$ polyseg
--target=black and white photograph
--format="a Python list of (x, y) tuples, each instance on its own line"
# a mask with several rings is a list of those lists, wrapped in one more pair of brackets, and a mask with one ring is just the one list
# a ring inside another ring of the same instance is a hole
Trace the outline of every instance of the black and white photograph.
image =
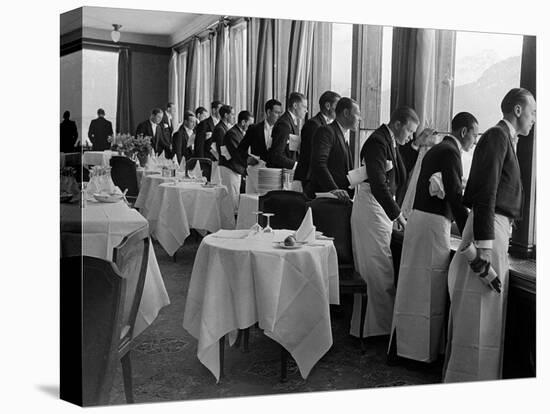
[[(211, 3), (207, 4), (127, 2), (66, 3), (47, 9), (50, 43), (40, 56), (48, 56), (43, 77), (39, 65), (33, 67), (33, 82), (50, 83), (44, 131), (20, 125), (41, 139), (33, 144), (32, 179), (17, 178), (18, 167), (10, 167), (12, 180), (27, 189), (18, 202), (34, 204), (26, 234), (26, 260), (49, 290), (31, 289), (47, 304), (35, 309), (31, 344), (49, 343), (37, 359), (50, 359), (35, 379), (34, 390), (52, 411), (98, 406), (127, 410), (145, 409), (270, 410), (401, 410), (425, 405), (425, 412), (507, 409), (539, 412), (545, 352), (542, 342), (544, 283), (536, 278), (544, 269), (544, 193), (536, 177), (543, 177), (544, 154), (544, 112), (543, 27), (532, 9), (508, 1), (474, 10), (475, 3), (396, 2), (393, 14), (350, 0), (350, 5), (322, 2), (292, 6)], [(47, 261), (31, 258), (44, 244)], [(505, 10), (505, 25), (495, 21), (500, 9)], [(32, 94), (26, 95), (27, 105), (37, 109)], [(40, 214), (41, 199), (53, 205)], [(461, 9), (455, 20), (447, 16), (455, 7)], [(33, 196), (29, 187), (48, 185)], [(33, 225), (47, 219), (48, 230)], [(35, 123), (27, 115), (19, 121)]]

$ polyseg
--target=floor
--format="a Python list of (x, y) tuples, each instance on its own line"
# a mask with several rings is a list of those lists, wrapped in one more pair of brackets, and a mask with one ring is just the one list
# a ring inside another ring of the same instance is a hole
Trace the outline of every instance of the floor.
[[(161, 311), (155, 322), (136, 339), (131, 353), (134, 387), (134, 398), (136, 403), (188, 400), (289, 393), (296, 393), (380, 387), (432, 384), (441, 382), (441, 362), (426, 366), (416, 364), (386, 365), (385, 352), (387, 344), (386, 338), (370, 338), (365, 343), (366, 352), (361, 356), (358, 340), (349, 335), (350, 297), (341, 298), (342, 305), (333, 309), (332, 331), (334, 343), (332, 347), (312, 370), (307, 380), (303, 380), (291, 357), (288, 366), (288, 381), (280, 383), (280, 347), (257, 328), (252, 328), (250, 334), (250, 350), (247, 354), (241, 349), (225, 347), (225, 378), (218, 383), (208, 369), (201, 364), (196, 356), (197, 342), (182, 326), (185, 303), (194, 258), (199, 242), (191, 236), (177, 254), (177, 262), (173, 261), (157, 243), (153, 244), (171, 303)], [(118, 366), (109, 404), (126, 404), (120, 366)]]

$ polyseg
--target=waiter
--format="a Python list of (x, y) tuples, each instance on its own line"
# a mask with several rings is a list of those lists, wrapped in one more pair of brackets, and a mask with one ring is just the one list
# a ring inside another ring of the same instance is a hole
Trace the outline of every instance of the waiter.
[[(464, 194), (464, 204), (471, 209), (465, 227), (459, 251), (473, 241), (477, 251), (476, 258), (469, 264), (464, 255), (455, 253), (449, 269), (449, 289), (451, 302), (448, 339), (444, 369), (444, 382), (494, 380), (502, 377), (502, 364), (506, 303), (508, 292), (509, 263), (507, 254), (512, 220), (521, 218), (523, 199), (523, 192), (516, 150), (518, 135), (528, 135), (535, 121), (536, 113), (536, 103), (532, 94), (524, 88), (514, 88), (507, 93), (501, 103), (503, 118), (496, 126), (487, 130), (480, 139), (473, 156), (471, 171)], [(487, 270), (490, 265), (501, 280), (501, 293), (490, 289), (479, 277), (479, 273)]]
[(451, 123), (452, 134), (445, 136), (441, 142), (430, 149), (423, 158), (418, 178), (412, 211), (405, 230), (393, 318), (388, 361), (393, 363), (395, 355), (427, 363), (433, 362), (444, 349), (444, 327), (447, 297), (447, 273), (449, 262), (451, 222), (454, 217), (461, 233), (464, 227), (468, 213), (462, 202), (462, 173), (461, 151), (469, 151), (474, 145), (478, 132), (478, 123), (475, 117), (467, 112), (461, 112), (454, 117)]

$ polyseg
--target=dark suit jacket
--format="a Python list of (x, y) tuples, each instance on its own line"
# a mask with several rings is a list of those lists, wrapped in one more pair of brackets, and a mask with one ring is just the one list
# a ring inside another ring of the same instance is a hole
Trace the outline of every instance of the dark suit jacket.
[[(226, 133), (229, 129), (224, 122), (220, 120), (220, 121), (213, 130), (211, 140), (212, 144), (208, 146), (214, 145), (217, 152), (220, 157), (221, 155), (221, 150), (220, 148), (223, 144), (223, 139)], [(214, 156), (210, 154), (210, 155), (213, 160), (217, 161)]]
[(178, 130), (173, 134), (172, 139), (172, 151), (176, 156), (179, 164), (183, 156), (188, 159), (193, 157), (193, 151), (188, 147), (189, 137), (183, 123)]
[[(399, 152), (393, 146), (391, 135), (386, 125), (382, 125), (370, 135), (363, 145), (360, 154), (360, 158), (364, 163), (366, 167), (368, 177), (367, 181), (370, 185), (372, 193), (375, 198), (384, 210), (390, 220), (395, 220), (401, 212), (400, 208), (394, 199), (398, 187), (406, 182), (406, 171)], [(393, 164), (393, 168), (386, 173), (386, 161), (390, 160)]]
[(346, 189), (352, 196), (353, 190), (349, 189), (349, 182), (346, 176), (349, 170), (352, 169), (353, 162), (351, 152), (348, 145), (346, 144), (344, 136), (337, 122), (336, 121), (328, 125), (318, 128), (312, 141), (311, 168), (311, 184), (313, 192), (326, 192), (338, 189)]
[(92, 141), (94, 151), (103, 151), (111, 148), (111, 144), (107, 141), (108, 136), (112, 136), (113, 132), (112, 123), (103, 117), (99, 117), (93, 120), (92, 119), (88, 132), (88, 138)]
[[(442, 142), (432, 147), (426, 154), (423, 159), (417, 183), (413, 209), (419, 210), (424, 212), (436, 214), (446, 217), (450, 220), (454, 218), (461, 233), (462, 233), (468, 215), (468, 211), (462, 202), (462, 164), (460, 151), (458, 146), (452, 137), (445, 137)], [(436, 196), (431, 196), (429, 192), (430, 178), (433, 174), (441, 171), (443, 184), (445, 191), (445, 198), (441, 199)]]
[(471, 170), (464, 194), (464, 204), (473, 209), (474, 217), (474, 240), (494, 240), (494, 213), (500, 214), (513, 219), (521, 218), (524, 197), (518, 160), (511, 140), (510, 131), (504, 121), (500, 121), (496, 126), (487, 130), (479, 140), (473, 156)]
[(215, 127), (214, 119), (210, 116), (199, 123), (196, 128), (195, 149), (195, 157), (202, 158), (209, 158), (214, 159), (210, 152), (211, 142), (212, 144), (212, 138), (207, 140), (206, 137), (207, 132), (213, 132)]
[(264, 130), (266, 120), (263, 121), (258, 123), (250, 126), (245, 134), (243, 139), (239, 145), (239, 151), (242, 153), (248, 153), (249, 147), (251, 153), (259, 157), (264, 161), (267, 162), (268, 151), (266, 146)]
[(68, 153), (77, 151), (74, 146), (75, 143), (78, 137), (78, 133), (76, 123), (71, 120), (63, 120), (60, 124), (60, 152)]
[(306, 121), (301, 131), (301, 140), (299, 160), (294, 175), (294, 179), (304, 182), (309, 181), (311, 173), (310, 169), (311, 155), (311, 142), (317, 129), (322, 126), (326, 126), (327, 124), (324, 117), (320, 111), (317, 115)]
[(174, 132), (174, 125), (170, 122), (173, 122), (173, 117), (171, 121), (168, 120), (168, 117), (166, 111), (163, 111), (163, 117), (161, 123), (161, 125), (168, 125), (169, 132), (171, 138)]
[(222, 143), (227, 149), (232, 158), (228, 161), (220, 152), (220, 158), (219, 165), (224, 166), (239, 174), (244, 175), (246, 174), (247, 158), (247, 152), (243, 154), (239, 147), (240, 142), (245, 138), (240, 128), (236, 125), (235, 125), (225, 133)]
[(291, 114), (287, 111), (286, 111), (275, 124), (272, 130), (272, 145), (268, 152), (268, 157), (267, 168), (283, 168), (292, 169), (295, 163), (296, 155), (294, 151), (290, 151), (288, 147), (289, 135), (292, 134), (296, 135), (299, 133), (298, 128), (293, 122)]
[(145, 120), (137, 126), (135, 136), (142, 134), (145, 136), (148, 136), (152, 137), (151, 143), (154, 150), (156, 154), (161, 154), (164, 150), (166, 158), (171, 158), (172, 156), (170, 148), (171, 146), (171, 139), (167, 136), (168, 130), (164, 129), (162, 125), (157, 125), (156, 132), (154, 135), (153, 132), (150, 120)]

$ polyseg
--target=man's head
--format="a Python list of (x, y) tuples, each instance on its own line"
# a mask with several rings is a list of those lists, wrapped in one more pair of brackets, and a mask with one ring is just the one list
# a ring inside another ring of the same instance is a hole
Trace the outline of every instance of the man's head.
[(208, 118), (209, 114), (208, 110), (205, 108), (201, 106), (199, 106), (195, 111), (195, 115), (198, 121), (199, 122), (200, 122), (205, 119)]
[(63, 114), (63, 118), (64, 120), (68, 120), (70, 117), (70, 111), (66, 110), (68, 111), (65, 111)]
[(189, 129), (193, 130), (197, 123), (197, 119), (192, 111), (185, 111), (184, 116), (184, 126)]
[(270, 125), (274, 125), (277, 120), (278, 120), (282, 113), (282, 103), (275, 99), (269, 99), (265, 104), (265, 112), (266, 116), (265, 119)]
[(478, 121), (471, 113), (467, 112), (460, 112), (454, 116), (451, 123), (452, 135), (456, 137), (460, 142), (464, 151), (470, 151), (470, 150), (476, 142), (478, 133)]
[(242, 130), (246, 132), (250, 124), (251, 125), (254, 121), (254, 119), (252, 115), (249, 111), (244, 110), (244, 111), (239, 112), (237, 121), (239, 126)]
[(516, 130), (518, 135), (528, 135), (532, 127), (536, 121), (536, 102), (531, 92), (523, 88), (513, 88), (504, 97), (501, 104), (501, 108), (504, 118), (512, 124)]
[(320, 97), (319, 101), (320, 109), (321, 113), (333, 120), (336, 116), (335, 110), (337, 104), (341, 97), (340, 95), (335, 92), (331, 91), (325, 91)]
[(155, 108), (151, 110), (150, 120), (151, 122), (156, 124), (160, 124), (162, 120), (163, 112), (160, 108)]
[(406, 106), (402, 106), (395, 109), (390, 116), (389, 126), (394, 134), (396, 142), (400, 145), (403, 145), (411, 139), (419, 124), (419, 119), (417, 113), (411, 108)]
[(305, 96), (301, 93), (297, 92), (291, 92), (287, 100), (287, 110), (294, 114), (298, 119), (304, 119), (307, 112), (307, 100)]
[(234, 122), (234, 118), (235, 116), (234, 111), (232, 106), (228, 105), (222, 105), (219, 110), (219, 116), (221, 120), (230, 125), (235, 123)]
[(345, 129), (356, 130), (359, 126), (361, 120), (359, 104), (354, 100), (347, 97), (342, 97), (336, 105), (335, 110), (336, 121)]
[(221, 101), (217, 100), (216, 100), (211, 103), (211, 112), (212, 116), (217, 117), (221, 117), (221, 115), (219, 113), (220, 108), (224, 105), (223, 104)]
[(103, 117), (105, 116), (105, 112), (104, 109), (100, 108), (97, 111), (98, 118), (99, 117)]
[(173, 111), (175, 107), (173, 103), (172, 102), (168, 102), (166, 106), (166, 112), (170, 114), (171, 115), (173, 115)]

